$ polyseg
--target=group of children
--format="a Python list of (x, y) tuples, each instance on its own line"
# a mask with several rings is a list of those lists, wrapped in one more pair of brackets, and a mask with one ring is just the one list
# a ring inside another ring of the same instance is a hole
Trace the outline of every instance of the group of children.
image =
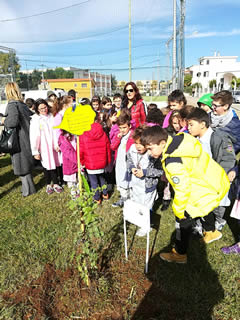
[[(170, 110), (164, 120), (162, 115), (160, 122), (153, 119), (149, 123), (147, 117), (145, 125), (140, 126), (134, 130), (134, 126), (128, 113), (123, 109), (117, 120), (119, 132), (111, 143), (110, 148), (116, 152), (115, 157), (116, 184), (120, 194), (120, 199), (113, 206), (123, 206), (126, 199), (130, 198), (135, 202), (144, 204), (151, 209), (158, 195), (157, 188), (159, 178), (167, 180), (174, 192), (173, 209), (176, 216), (177, 236), (175, 248), (169, 253), (163, 253), (159, 256), (164, 260), (184, 263), (188, 260), (186, 254), (190, 235), (193, 230), (201, 235), (206, 245), (223, 237), (221, 231), (226, 223), (224, 216), (226, 207), (230, 205), (228, 193), (235, 169), (236, 155), (239, 151), (238, 145), (239, 136), (234, 135), (234, 131), (230, 133), (226, 130), (228, 123), (219, 130), (213, 131), (210, 126), (211, 122), (211, 114), (217, 106), (226, 108), (226, 113), (230, 112), (236, 120), (240, 123), (231, 107), (230, 91), (224, 91), (211, 96), (213, 106), (209, 114), (202, 108), (203, 104), (198, 108), (186, 105), (185, 97), (181, 91), (177, 90), (170, 94), (168, 102)], [(221, 250), (225, 253), (240, 253), (240, 247), (238, 242), (236, 245)], [(171, 119), (176, 111), (179, 112), (178, 127), (171, 125)], [(150, 110), (148, 116), (152, 119), (154, 110), (159, 110), (154, 108)], [(137, 235), (145, 235), (145, 230), (139, 230)], [(160, 125), (165, 123), (167, 130), (163, 130)], [(164, 187), (169, 190), (169, 186)]]
[[(80, 158), (82, 169), (86, 172), (91, 188), (95, 190), (94, 199), (98, 204), (109, 199), (115, 183), (120, 194), (119, 200), (113, 203), (112, 207), (123, 207), (125, 201), (129, 198), (148, 207), (151, 213), (154, 204), (158, 197), (162, 198), (162, 211), (167, 209), (173, 196), (172, 208), (176, 218), (176, 243), (171, 252), (159, 254), (162, 259), (171, 262), (186, 263), (188, 243), (191, 233), (195, 232), (202, 236), (205, 243), (210, 243), (223, 237), (221, 231), (226, 223), (224, 216), (226, 207), (230, 205), (228, 194), (230, 184), (238, 173), (235, 167), (236, 155), (239, 151), (239, 139), (234, 130), (228, 131), (228, 125), (234, 117), (234, 122), (240, 124), (236, 114), (231, 108), (232, 101), (228, 91), (223, 91), (199, 100), (198, 107), (188, 105), (184, 94), (179, 90), (175, 90), (168, 96), (168, 107), (162, 111), (154, 104), (149, 104), (144, 123), (139, 122), (132, 118), (131, 110), (122, 107), (122, 95), (116, 94), (113, 98), (113, 105), (110, 98), (106, 97), (101, 100), (95, 95), (90, 103), (96, 114), (95, 122), (91, 125), (91, 130), (84, 133), (80, 138)], [(63, 180), (76, 189), (77, 173), (76, 137), (66, 132), (52, 129), (51, 147), (58, 155), (59, 166), (63, 168)], [(62, 117), (66, 108), (71, 107), (72, 103), (70, 100), (60, 108), (61, 101), (54, 101), (53, 114), (49, 115), (51, 124), (57, 125)], [(240, 243), (221, 250), (226, 254), (234, 252), (240, 254)], [(222, 108), (226, 112), (220, 115), (214, 111), (218, 108)], [(35, 145), (42, 142), (43, 136), (35, 138)], [(139, 229), (137, 233), (141, 237), (147, 232), (143, 229)], [(46, 125), (46, 121), (38, 126), (40, 133)], [(43, 101), (37, 111), (45, 108)], [(159, 190), (159, 180), (163, 186), (163, 190)], [(214, 120), (214, 130), (210, 127)], [(30, 132), (36, 132), (34, 126)], [(102, 187), (101, 193), (98, 187)]]

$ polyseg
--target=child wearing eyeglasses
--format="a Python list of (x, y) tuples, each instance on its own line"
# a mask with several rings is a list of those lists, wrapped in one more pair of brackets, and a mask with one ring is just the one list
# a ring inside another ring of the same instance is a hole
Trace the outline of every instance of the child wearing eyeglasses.
[(232, 93), (227, 90), (222, 90), (212, 96), (212, 105), (213, 111), (211, 114), (211, 126), (214, 131), (221, 128), (221, 130), (226, 132), (232, 135), (236, 140), (233, 145), (236, 155), (240, 150), (240, 123), (239, 119), (235, 116), (231, 107), (233, 100)]
[(114, 93), (113, 100), (113, 108), (114, 106), (116, 110), (119, 111), (121, 109), (122, 101), (122, 95), (120, 93), (116, 93), (115, 95)]

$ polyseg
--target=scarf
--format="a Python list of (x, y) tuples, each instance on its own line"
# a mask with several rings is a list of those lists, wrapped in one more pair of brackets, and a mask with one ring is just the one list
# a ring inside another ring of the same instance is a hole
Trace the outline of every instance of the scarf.
[(215, 115), (212, 111), (211, 116), (211, 127), (214, 128), (222, 128), (226, 126), (232, 119), (233, 117), (233, 113), (232, 108), (229, 108), (228, 112), (226, 114), (219, 116), (220, 115)]

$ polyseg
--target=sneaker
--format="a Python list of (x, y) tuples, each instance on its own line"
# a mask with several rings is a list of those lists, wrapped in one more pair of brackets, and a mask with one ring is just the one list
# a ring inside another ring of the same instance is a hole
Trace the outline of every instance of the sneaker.
[(79, 197), (79, 196), (78, 192), (76, 190), (72, 189), (70, 192), (72, 200), (77, 200), (75, 199)]
[(53, 189), (56, 193), (61, 193), (63, 191), (62, 187), (58, 186), (60, 185), (54, 184)]
[(222, 233), (220, 231), (216, 230), (215, 231), (211, 231), (205, 232), (204, 233), (203, 241), (207, 244), (208, 244), (220, 239), (222, 237)]
[(215, 223), (215, 228), (219, 231), (221, 231), (225, 225), (226, 223), (226, 221), (221, 223), (217, 221)]
[(122, 208), (124, 204), (124, 201), (121, 199), (116, 202), (112, 204), (112, 207), (118, 207)]
[[(136, 233), (137, 236), (142, 237), (147, 235), (147, 231), (146, 233), (145, 229), (141, 228), (139, 228)], [(151, 227), (149, 232), (153, 231), (152, 230), (152, 229)]]
[(104, 193), (102, 196), (103, 200), (109, 200), (109, 195), (108, 194), (104, 195)]
[(54, 190), (51, 185), (48, 185), (46, 189), (47, 194), (49, 195), (53, 193), (54, 191)]
[(161, 209), (161, 211), (164, 211), (168, 209), (170, 205), (171, 201), (172, 200), (163, 200), (162, 204), (163, 202)]
[(237, 244), (227, 247), (225, 247), (221, 248), (221, 251), (225, 254), (232, 254), (230, 253), (236, 254), (240, 254), (240, 243), (235, 243)]
[(187, 263), (187, 255), (185, 254), (180, 254), (176, 252), (175, 248), (173, 248), (171, 252), (167, 253), (161, 253), (160, 256), (161, 259), (168, 262), (174, 262), (183, 264)]

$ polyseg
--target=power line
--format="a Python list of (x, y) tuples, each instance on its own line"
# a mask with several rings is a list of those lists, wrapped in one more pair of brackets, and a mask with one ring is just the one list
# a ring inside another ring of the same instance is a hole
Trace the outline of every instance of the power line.
[(11, 19), (8, 19), (0, 20), (0, 23), (9, 22), (19, 20), (26, 19), (34, 17), (48, 14), (60, 11), (74, 7), (84, 4), (91, 1), (92, 0), (85, 0), (85, 1), (68, 6), (56, 9), (53, 10), (40, 13), (27, 16), (19, 17)]
[[(48, 54), (40, 53), (42, 54), (37, 53), (21, 52), (17, 51), (17, 55), (24, 56), (39, 56), (56, 57), (79, 57), (100, 55), (100, 54), (102, 55), (114, 53), (122, 51), (128, 50), (128, 47), (124, 47), (126, 48), (119, 48), (116, 50), (112, 50), (104, 52), (103, 51), (86, 54), (64, 54), (66, 55), (60, 54)], [(148, 46), (155, 47), (159, 47), (159, 44), (164, 44), (165, 42), (165, 40), (161, 41), (157, 42), (159, 43), (153, 44), (148, 44), (133, 46), (132, 48), (134, 49), (142, 47), (150, 47)]]
[(2, 44), (3, 43), (12, 43), (10, 44), (18, 43), (16, 44), (23, 43), (21, 44), (30, 43), (52, 43), (63, 42), (67, 42), (75, 40), (81, 40), (90, 38), (94, 37), (108, 34), (117, 32), (118, 31), (124, 30), (124, 29), (128, 28), (128, 26), (124, 26), (124, 27), (117, 28), (113, 30), (100, 33), (96, 33), (88, 36), (84, 36), (80, 37), (78, 36), (66, 39), (44, 40), (39, 40), (33, 41), (34, 40), (23, 41), (6, 41), (0, 40)]
[[(107, 31), (99, 33), (94, 33), (87, 36), (80, 36), (78, 35), (74, 37), (65, 39), (44, 40), (39, 40), (18, 41), (0, 40), (1, 43), (20, 44), (31, 43), (29, 44), (38, 43), (53, 43), (68, 42), (78, 40), (88, 39), (94, 37), (96, 37), (113, 33), (123, 30), (128, 28), (128, 26), (124, 26), (122, 27), (116, 28), (110, 31)], [(137, 23), (131, 25), (133, 26), (136, 26), (141, 25), (145, 22), (141, 22)], [(40, 39), (40, 35), (39, 38)]]
[[(128, 67), (126, 68), (120, 68), (104, 69), (92, 68), (89, 70), (94, 71), (128, 71)], [(161, 68), (171, 68), (167, 66), (153, 65), (155, 66), (144, 67), (138, 66), (140, 67), (132, 67), (132, 70), (150, 69)]]
[[(62, 65), (69, 65), (71, 64), (66, 62), (52, 61), (47, 61), (45, 60), (44, 62), (49, 64), (57, 64), (55, 63)], [(156, 54), (154, 55), (150, 54), (152, 55), (147, 55), (135, 57), (133, 60), (137, 60), (145, 58), (154, 57), (158, 56)], [(20, 59), (20, 61), (29, 62), (43, 62), (43, 60), (24, 59)], [(105, 64), (105, 66), (120, 64), (128, 62), (125, 60), (123, 60), (118, 63), (115, 62), (111, 64)], [(74, 65), (79, 66), (81, 66), (81, 68), (91, 68), (91, 66), (87, 65), (78, 64), (74, 64)], [(156, 61), (155, 59), (154, 62)]]

